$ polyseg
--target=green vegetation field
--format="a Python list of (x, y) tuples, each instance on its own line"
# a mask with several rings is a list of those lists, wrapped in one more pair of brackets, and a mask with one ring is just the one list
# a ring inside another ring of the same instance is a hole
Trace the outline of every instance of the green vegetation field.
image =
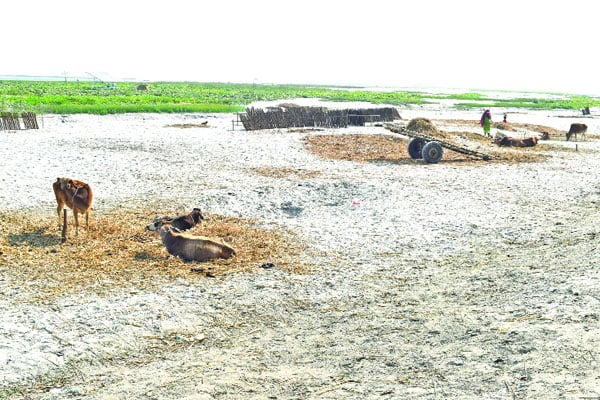
[(331, 101), (363, 101), (379, 104), (399, 105), (433, 103), (444, 100), (453, 100), (454, 107), (461, 108), (502, 107), (519, 107), (539, 109), (577, 109), (600, 106), (600, 98), (562, 94), (552, 94), (519, 98), (501, 99), (487, 95), (485, 91), (478, 93), (447, 94), (436, 94), (414, 91), (376, 91), (359, 88), (329, 87), (322, 86), (175, 82), (149, 82), (147, 91), (137, 90), (139, 83), (131, 82), (120, 82), (113, 85), (89, 81), (32, 81), (0, 80), (0, 111), (33, 111), (39, 113), (70, 114), (78, 113), (101, 114), (148, 112), (166, 113), (195, 112), (225, 113), (243, 111), (246, 106), (255, 101), (281, 100), (295, 98), (319, 98)]

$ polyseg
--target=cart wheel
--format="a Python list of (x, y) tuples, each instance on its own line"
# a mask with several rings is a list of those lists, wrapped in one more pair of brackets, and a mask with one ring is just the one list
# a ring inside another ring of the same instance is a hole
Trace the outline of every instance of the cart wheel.
[(422, 154), (422, 150), (426, 143), (427, 142), (423, 139), (419, 138), (413, 138), (409, 141), (408, 146), (408, 152), (412, 159), (419, 159), (423, 158)]
[(443, 149), (440, 143), (435, 141), (430, 142), (426, 143), (422, 150), (422, 156), (424, 160), (428, 163), (436, 163), (440, 161), (442, 157), (443, 153)]

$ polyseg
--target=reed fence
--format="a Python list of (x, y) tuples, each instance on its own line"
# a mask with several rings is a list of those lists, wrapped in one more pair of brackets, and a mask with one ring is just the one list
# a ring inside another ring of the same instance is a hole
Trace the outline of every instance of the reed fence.
[(401, 117), (398, 112), (394, 107), (363, 109), (329, 109), (322, 107), (313, 107), (290, 106), (286, 107), (270, 107), (265, 109), (261, 108), (247, 107), (245, 112), (237, 114), (245, 130), (273, 129), (280, 128), (303, 127), (340, 128), (350, 126), (363, 126), (369, 122), (390, 122)]
[(24, 112), (20, 114), (15, 112), (0, 112), (0, 130), (11, 130), (34, 129), (39, 129), (39, 127), (36, 114), (32, 112)]

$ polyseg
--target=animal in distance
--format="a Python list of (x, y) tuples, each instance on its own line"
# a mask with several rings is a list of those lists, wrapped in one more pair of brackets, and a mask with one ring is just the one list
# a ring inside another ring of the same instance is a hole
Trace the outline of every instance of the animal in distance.
[(500, 146), (524, 147), (533, 147), (537, 145), (538, 141), (537, 137), (534, 136), (526, 138), (515, 138), (502, 135), (494, 138), (494, 143)]
[(586, 140), (585, 139), (586, 134), (587, 130), (587, 126), (586, 124), (578, 123), (572, 123), (569, 130), (566, 134), (566, 139), (568, 142), (573, 135), (574, 135), (576, 140), (578, 134), (581, 134), (582, 139)]

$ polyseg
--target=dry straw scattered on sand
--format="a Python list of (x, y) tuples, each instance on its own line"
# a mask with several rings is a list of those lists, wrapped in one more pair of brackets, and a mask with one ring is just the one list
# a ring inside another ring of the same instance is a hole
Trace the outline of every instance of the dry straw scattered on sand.
[[(310, 135), (305, 138), (307, 148), (312, 152), (322, 157), (327, 158), (360, 162), (378, 161), (397, 162), (425, 162), (421, 160), (412, 160), (407, 149), (409, 138), (391, 133), (389, 135), (379, 134), (370, 135), (356, 134), (343, 135), (325, 134)], [(468, 156), (445, 148), (441, 163), (456, 162), (466, 163), (513, 162), (535, 162), (543, 160), (547, 156), (546, 152), (553, 148), (549, 145), (541, 143), (532, 148), (514, 148), (500, 147), (493, 143), (492, 139), (476, 133), (466, 131), (458, 132), (449, 132), (438, 129), (433, 122), (424, 118), (416, 118), (408, 122), (407, 129), (426, 134), (454, 144), (463, 146), (498, 157), (497, 161), (486, 161)], [(536, 130), (545, 131), (556, 131), (551, 128), (536, 126)], [(472, 125), (475, 121), (461, 121), (455, 120), (454, 123)]]
[[(89, 232), (82, 226), (77, 237), (71, 225), (66, 243), (61, 243), (61, 231), (58, 227), (57, 217), (40, 217), (30, 212), (0, 212), (0, 258), (1, 272), (17, 286), (37, 294), (40, 299), (87, 290), (101, 292), (116, 287), (150, 287), (179, 278), (193, 279), (222, 276), (234, 273), (258, 271), (263, 264), (273, 263), (276, 268), (295, 273), (305, 273), (308, 267), (297, 260), (302, 249), (301, 241), (291, 233), (280, 227), (266, 229), (249, 220), (218, 215), (205, 214), (206, 220), (189, 232), (227, 241), (237, 249), (237, 255), (231, 259), (197, 263), (187, 263), (169, 255), (155, 232), (145, 231), (145, 226), (157, 215), (156, 211), (147, 210), (134, 212), (122, 210), (114, 213), (102, 214), (92, 213)], [(177, 215), (165, 211), (159, 215)], [(69, 210), (69, 223), (74, 222)]]
[[(62, 244), (56, 216), (38, 216), (31, 212), (1, 213), (0, 259), (4, 274), (16, 284), (43, 298), (84, 289), (102, 291), (117, 286), (145, 287), (180, 278), (193, 279), (225, 275), (238, 272), (257, 272), (264, 263), (274, 262), (277, 267), (291, 272), (302, 273), (309, 268), (298, 260), (304, 251), (302, 242), (291, 233), (280, 227), (269, 228), (259, 227), (255, 221), (211, 214), (193, 233), (217, 238), (230, 243), (238, 250), (238, 256), (228, 260), (218, 260), (206, 263), (185, 263), (179, 259), (169, 256), (156, 234), (144, 231), (146, 224), (158, 214), (173, 215), (178, 213), (152, 210), (120, 211), (103, 214), (93, 213), (90, 232), (83, 227), (77, 237), (72, 226), (68, 241)], [(394, 162), (424, 162), (410, 159), (407, 149), (408, 138), (395, 134), (329, 134), (313, 133), (306, 136), (305, 142), (308, 149), (321, 157), (359, 162), (381, 161)], [(408, 122), (408, 128), (451, 142), (469, 146), (500, 157), (500, 162), (529, 162), (541, 160), (552, 147), (543, 143), (533, 148), (499, 148), (488, 138), (472, 132), (447, 132), (439, 129), (429, 120), (417, 118)], [(253, 170), (260, 175), (277, 178), (295, 177), (305, 179), (317, 177), (320, 171), (289, 168), (261, 167)], [(476, 160), (447, 149), (441, 162), (478, 163), (499, 162)], [(552, 137), (563, 133), (552, 128), (523, 124), (535, 132), (549, 132)], [(477, 121), (444, 120), (439, 122), (472, 125)], [(68, 219), (72, 223), (71, 211)]]
[(178, 128), (182, 129), (195, 128), (209, 128), (208, 121), (204, 121), (204, 122), (197, 124), (199, 123), (186, 123), (170, 124), (164, 126), (167, 128)]
[(266, 177), (279, 178), (296, 177), (302, 179), (309, 179), (318, 177), (321, 173), (320, 171), (285, 167), (260, 167), (258, 168), (254, 168), (251, 170), (255, 173)]

